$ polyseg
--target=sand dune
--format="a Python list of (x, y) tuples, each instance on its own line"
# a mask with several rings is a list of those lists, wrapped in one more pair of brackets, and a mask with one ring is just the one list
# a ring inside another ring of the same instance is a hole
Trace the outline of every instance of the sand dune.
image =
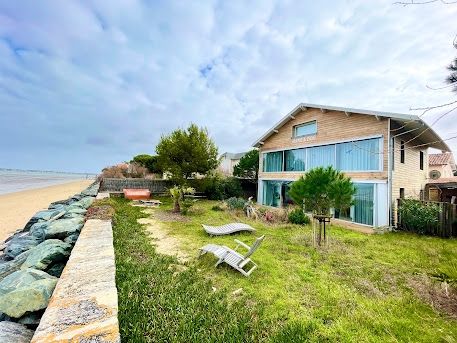
[(83, 180), (79, 181), (74, 181), (67, 183), (41, 188), (0, 195), (0, 242), (4, 241), (8, 236), (18, 229), (23, 227), (32, 216), (38, 211), (42, 209), (46, 209), (51, 202), (59, 200), (65, 199), (81, 191), (91, 184), (94, 180)]

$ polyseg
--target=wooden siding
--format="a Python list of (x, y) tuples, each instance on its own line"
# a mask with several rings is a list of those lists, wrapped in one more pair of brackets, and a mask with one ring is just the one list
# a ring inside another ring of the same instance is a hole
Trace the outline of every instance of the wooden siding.
[[(269, 137), (260, 148), (261, 153), (267, 151), (280, 149), (283, 150), (325, 144), (331, 144), (337, 142), (382, 135), (384, 139), (383, 146), (383, 171), (377, 172), (356, 172), (346, 174), (355, 180), (386, 180), (388, 167), (387, 162), (388, 156), (387, 152), (388, 146), (388, 120), (384, 118), (377, 118), (373, 116), (360, 114), (353, 114), (347, 115), (343, 112), (337, 111), (328, 111), (322, 112), (318, 109), (309, 109), (299, 113), (295, 117), (278, 129), (278, 132)], [(293, 179), (297, 179), (304, 172), (263, 172), (263, 163), (262, 154), (260, 154), (259, 178)], [(293, 127), (313, 120), (317, 120), (317, 134), (300, 138), (293, 138)]]

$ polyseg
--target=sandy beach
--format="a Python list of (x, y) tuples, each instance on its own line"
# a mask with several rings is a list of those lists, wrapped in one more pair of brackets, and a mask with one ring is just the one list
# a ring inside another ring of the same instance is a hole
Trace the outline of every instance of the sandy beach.
[(32, 216), (38, 211), (42, 209), (46, 209), (50, 203), (59, 200), (65, 199), (81, 191), (91, 184), (94, 180), (81, 180), (35, 189), (0, 195), (0, 242), (4, 241), (11, 234), (18, 229), (23, 227)]

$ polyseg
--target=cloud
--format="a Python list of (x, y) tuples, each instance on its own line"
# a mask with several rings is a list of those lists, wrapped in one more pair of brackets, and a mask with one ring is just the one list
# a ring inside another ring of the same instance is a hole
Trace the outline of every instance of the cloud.
[[(185, 3), (172, 1), (143, 2), (139, 0), (43, 2), (38, 7), (31, 1), (0, 3), (0, 118), (2, 125), (0, 167), (9, 167), (97, 172), (106, 165), (129, 159), (136, 153), (152, 153), (161, 135), (194, 122), (207, 128), (222, 151), (246, 151), (253, 142), (300, 101), (408, 113), (410, 108), (443, 103), (456, 96), (447, 90), (429, 90), (426, 85), (441, 86), (447, 74), (445, 67), (456, 54), (451, 45), (455, 33), (451, 25), (457, 13), (457, 6), (431, 5), (403, 7), (384, 2), (348, 1), (337, 2), (267, 1), (214, 1)], [(434, 125), (435, 130), (444, 136), (457, 131), (453, 114)], [(432, 122), (438, 113), (424, 115), (425, 121)], [(456, 151), (456, 141), (448, 141)]]

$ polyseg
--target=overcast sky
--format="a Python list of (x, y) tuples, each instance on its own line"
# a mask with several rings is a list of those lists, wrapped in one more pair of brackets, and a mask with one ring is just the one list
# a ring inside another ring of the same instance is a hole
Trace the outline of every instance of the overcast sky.
[[(22, 1), (0, 0), (0, 167), (94, 172), (140, 153), (153, 153), (160, 136), (178, 127), (185, 127), (191, 122), (206, 126), (222, 153), (244, 151), (271, 126), (300, 102), (408, 113), (410, 108), (444, 103), (457, 98), (449, 89), (433, 90), (426, 87), (442, 87), (447, 73), (446, 67), (457, 54), (451, 43), (457, 33), (457, 5), (432, 4), (402, 7), (389, 1), (265, 1), (137, 1), (133, 0), (105, 1)], [(433, 127), (444, 138), (457, 134), (456, 113), (445, 117)], [(437, 114), (428, 114), (423, 118), (431, 123)], [(457, 152), (457, 139), (447, 142)]]

